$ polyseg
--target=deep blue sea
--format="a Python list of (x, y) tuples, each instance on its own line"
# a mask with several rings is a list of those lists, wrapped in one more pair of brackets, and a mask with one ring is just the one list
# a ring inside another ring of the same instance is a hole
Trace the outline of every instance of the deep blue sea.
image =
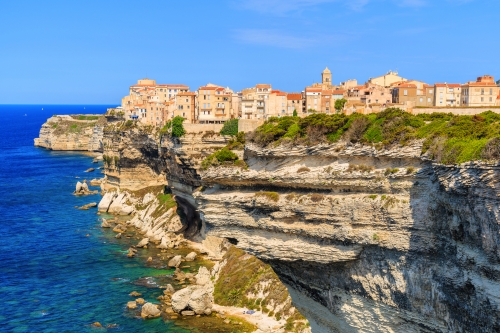
[(92, 328), (90, 324), (97, 321), (103, 325), (118, 324), (118, 328), (107, 330), (113, 332), (188, 332), (160, 319), (144, 321), (125, 309), (126, 302), (132, 300), (128, 295), (131, 291), (136, 290), (143, 293), (146, 300), (152, 300), (161, 293), (156, 289), (149, 289), (135, 284), (140, 277), (160, 276), (166, 272), (152, 268), (146, 268), (141, 258), (127, 258), (124, 254), (128, 246), (114, 239), (109, 231), (102, 230), (99, 226), (101, 222), (95, 210), (82, 211), (73, 208), (91, 202), (99, 202), (100, 195), (81, 197), (72, 196), (77, 180), (102, 177), (97, 171), (91, 174), (83, 172), (90, 167), (96, 167), (91, 157), (80, 154), (64, 152), (56, 152), (33, 147), (33, 140), (38, 134), (41, 126), (52, 114), (104, 113), (108, 106), (52, 105), (0, 105), (0, 233), (0, 332), (92, 332), (103, 330)]

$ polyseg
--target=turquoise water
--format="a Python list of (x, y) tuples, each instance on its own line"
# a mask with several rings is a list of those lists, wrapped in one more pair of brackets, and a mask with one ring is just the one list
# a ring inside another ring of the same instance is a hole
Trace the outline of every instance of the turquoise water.
[[(107, 330), (113, 332), (188, 332), (160, 319), (145, 321), (136, 317), (139, 314), (125, 309), (125, 303), (133, 299), (127, 295), (135, 289), (143, 294), (145, 299), (154, 300), (161, 292), (157, 289), (138, 285), (143, 277), (162, 276), (171, 272), (145, 267), (143, 259), (123, 256), (128, 244), (113, 238), (112, 232), (102, 230), (96, 210), (81, 211), (73, 208), (91, 202), (99, 202), (100, 195), (77, 197), (71, 195), (77, 180), (101, 177), (99, 171), (89, 174), (84, 172), (88, 167), (97, 167), (89, 156), (64, 152), (55, 152), (33, 147), (33, 138), (37, 137), (41, 124), (53, 114), (89, 113), (103, 113), (107, 106), (69, 106), (0, 105), (0, 113), (3, 118), (0, 124), (0, 322), (0, 332), (94, 332), (100, 330), (90, 327), (91, 323), (98, 321), (103, 325), (118, 324), (117, 328)], [(154, 284), (155, 279), (146, 279)]]

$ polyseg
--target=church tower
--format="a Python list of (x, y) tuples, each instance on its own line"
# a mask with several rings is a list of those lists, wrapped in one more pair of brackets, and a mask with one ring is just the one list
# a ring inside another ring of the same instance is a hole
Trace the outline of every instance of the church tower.
[(327, 66), (324, 71), (322, 73), (322, 84), (327, 86), (331, 86), (332, 84), (332, 75), (330, 70), (329, 70)]

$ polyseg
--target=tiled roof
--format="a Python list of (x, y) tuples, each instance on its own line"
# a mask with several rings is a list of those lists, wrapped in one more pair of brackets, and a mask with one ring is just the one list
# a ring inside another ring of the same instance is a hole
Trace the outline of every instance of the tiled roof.
[(287, 96), (287, 100), (301, 100), (302, 98), (302, 94), (300, 93), (289, 93)]
[(256, 84), (256, 88), (271, 88), (271, 85), (269, 84)]
[(322, 88), (310, 88), (308, 87), (304, 90), (307, 92), (321, 92), (322, 90)]
[(344, 95), (346, 92), (346, 90), (342, 90), (338, 89), (340, 90), (333, 90), (333, 93), (331, 94), (336, 95)]

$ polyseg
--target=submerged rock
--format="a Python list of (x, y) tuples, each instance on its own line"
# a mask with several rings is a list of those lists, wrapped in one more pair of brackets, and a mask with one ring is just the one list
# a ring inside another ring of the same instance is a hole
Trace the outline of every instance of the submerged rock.
[(82, 206), (77, 209), (81, 210), (88, 210), (90, 208), (97, 207), (97, 203), (93, 202)]
[(137, 308), (137, 304), (136, 301), (131, 301), (127, 302), (127, 308), (129, 309), (133, 309)]
[(111, 228), (111, 226), (107, 221), (106, 219), (103, 219), (103, 223), (102, 221), (101, 226), (103, 228)]
[(94, 168), (90, 168), (85, 171), (86, 172), (89, 173), (87, 172), (92, 172), (96, 170)]
[(130, 293), (129, 296), (133, 297), (137, 297), (142, 296), (142, 294), (136, 291), (134, 291)]

